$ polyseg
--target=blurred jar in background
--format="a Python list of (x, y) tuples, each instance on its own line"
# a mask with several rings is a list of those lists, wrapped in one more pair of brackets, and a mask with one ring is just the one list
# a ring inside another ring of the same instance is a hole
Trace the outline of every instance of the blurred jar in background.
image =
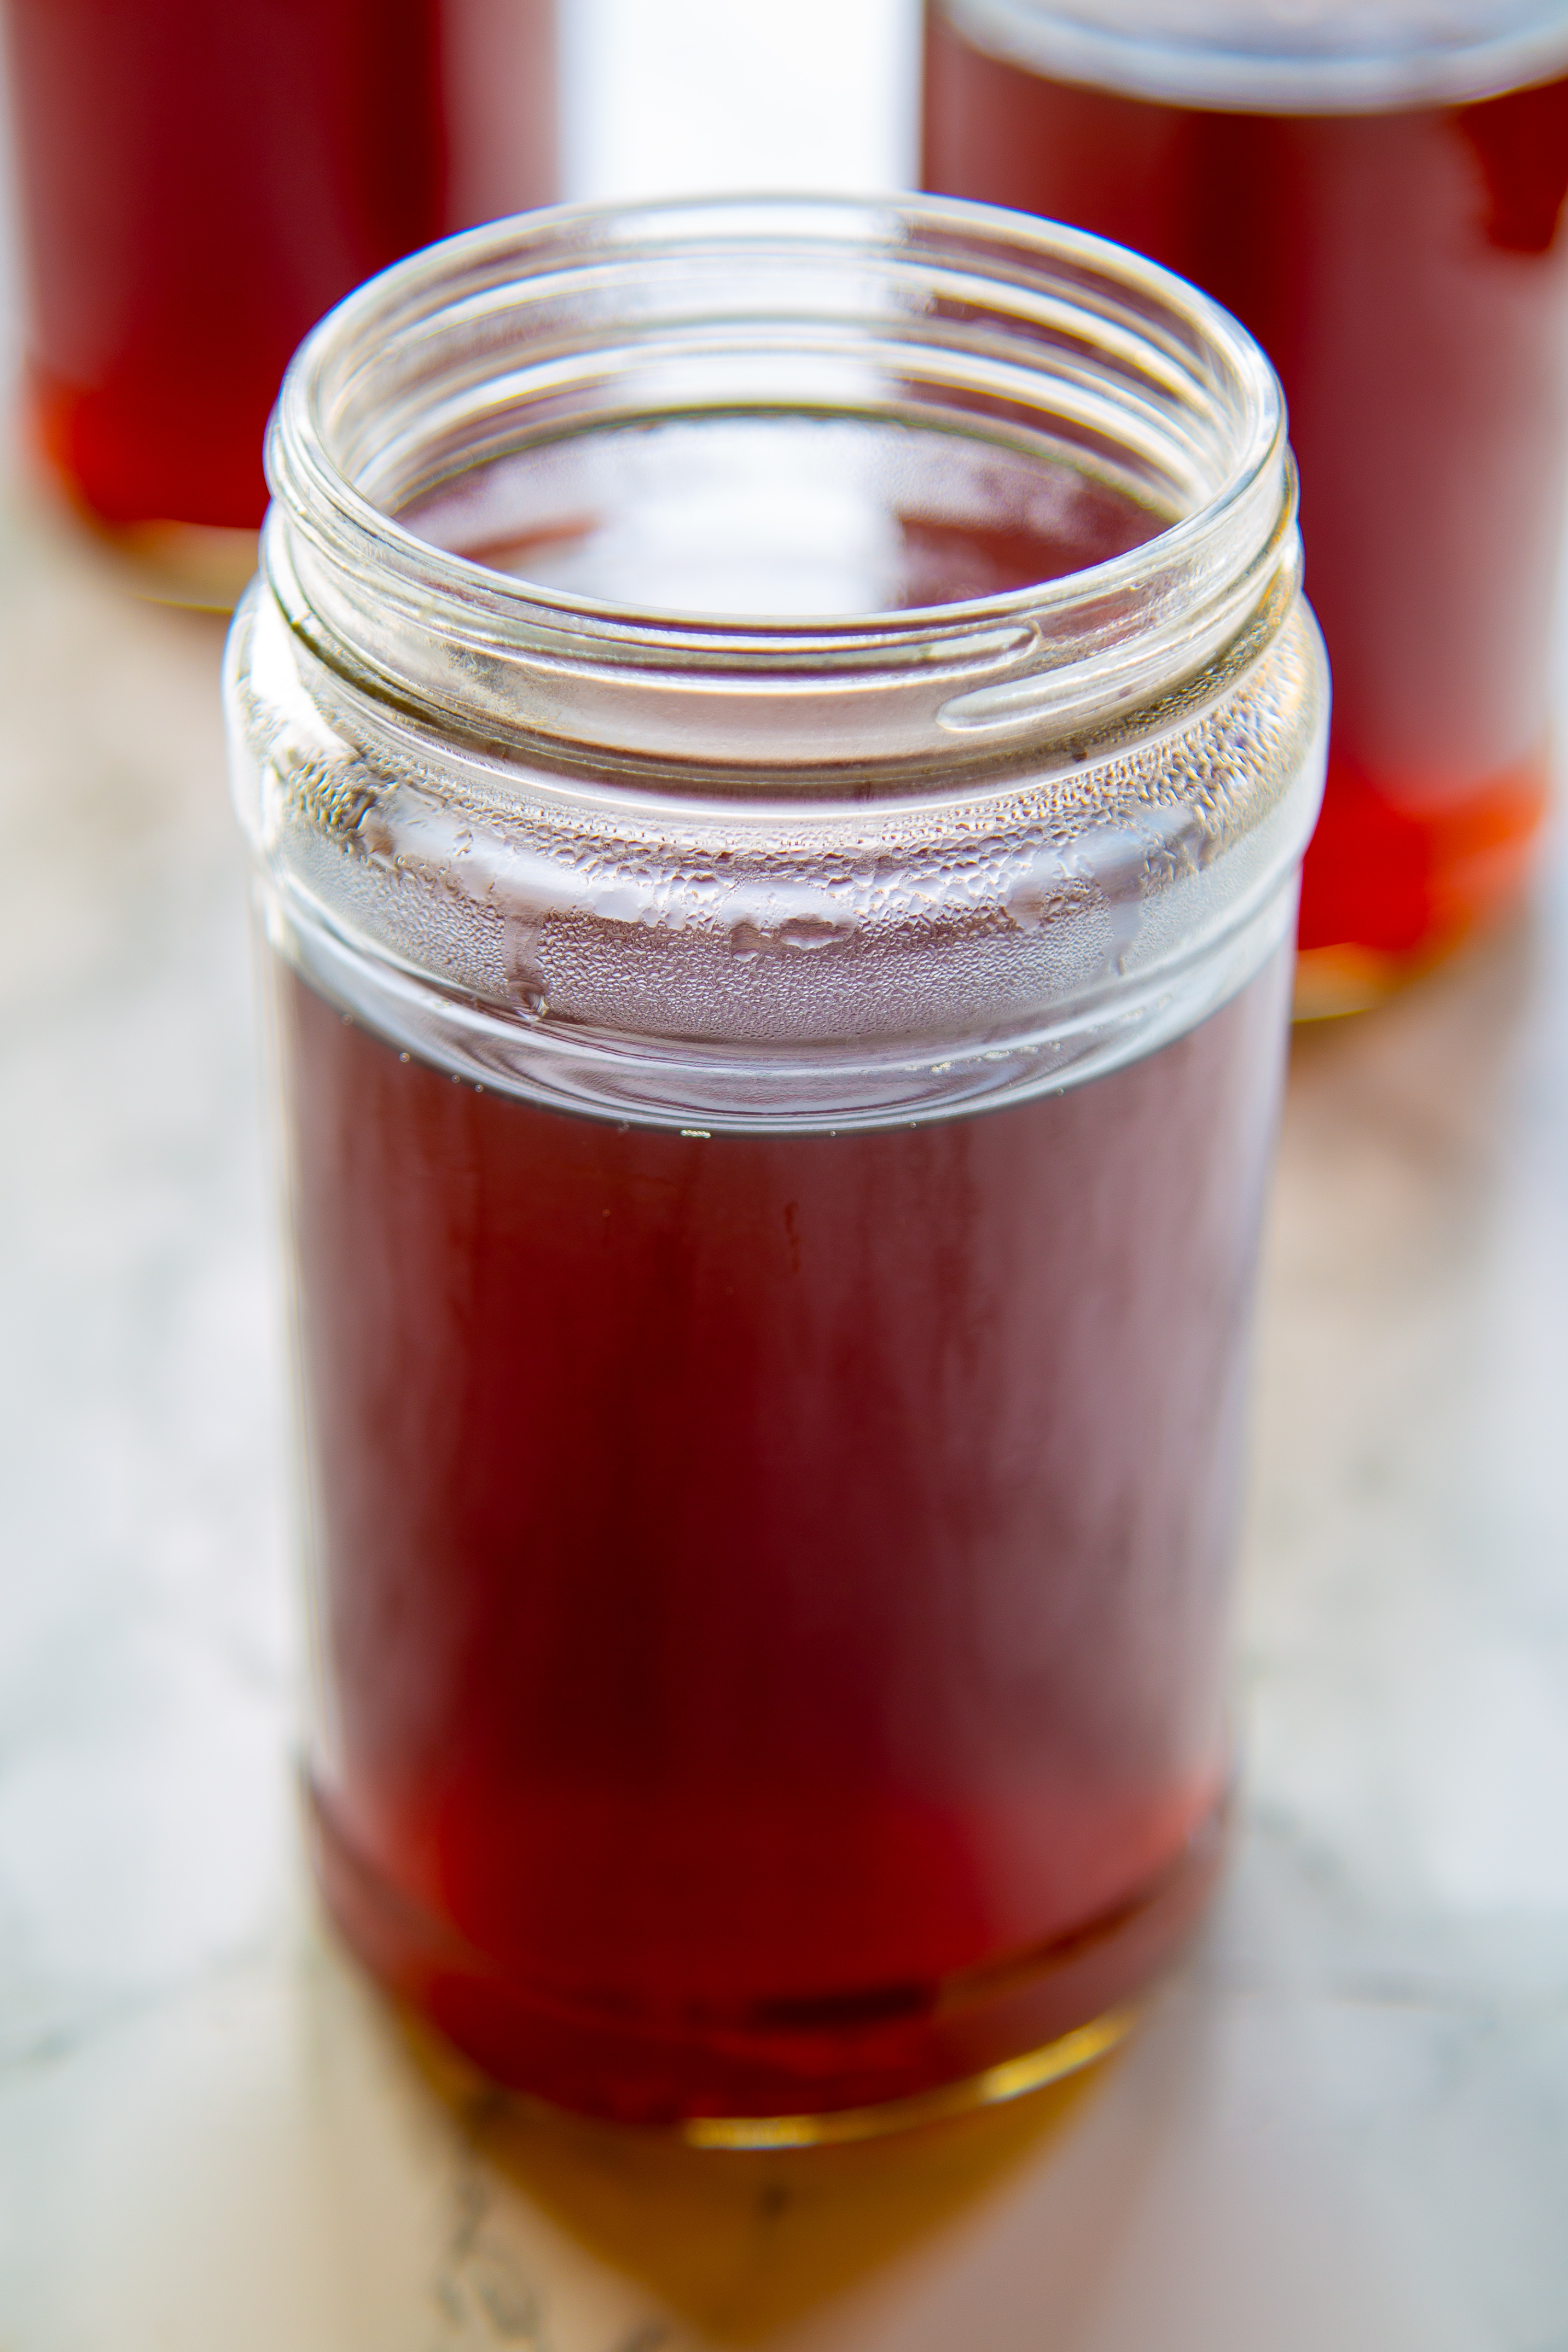
[(1136, 247), (1194, 280), (1238, 315), (1266, 345), (1285, 383), (1300, 475), (1308, 588), (1329, 646), (1336, 698), (1328, 794), (1303, 879), (1300, 1012), (1352, 1011), (1443, 954), (1510, 903), (1521, 888), (1547, 806), (1549, 649), (1568, 446), (1568, 8), (1485, 0), (1314, 0), (1287, 7), (1238, 0), (928, 0), (923, 184), (1081, 225)]
[(546, 201), (556, 194), (556, 101), (551, 0), (5, 0), (26, 289), (26, 400), (31, 439), (76, 506), (151, 569), (170, 593), (228, 603), (255, 565), (255, 530), (266, 505), (261, 436), (287, 361), (310, 325), (358, 281), (446, 232)]

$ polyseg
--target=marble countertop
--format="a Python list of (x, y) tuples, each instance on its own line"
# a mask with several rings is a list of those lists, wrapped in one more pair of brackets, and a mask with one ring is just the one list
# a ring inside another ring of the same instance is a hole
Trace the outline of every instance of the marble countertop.
[[(1568, 868), (1557, 856), (1526, 919), (1382, 1013), (1298, 1039), (1268, 1248), (1238, 1666), (1246, 1776), (1239, 1848), (1211, 1929), (1122, 2056), (1055, 2093), (901, 2141), (805, 2156), (701, 2157), (522, 2115), (404, 2041), (319, 1935), (300, 1864), (289, 1762), (299, 1661), (285, 1509), (282, 1341), (261, 1129), (241, 858), (224, 795), (216, 622), (137, 603), (92, 550), (17, 497), (0, 512), (0, 2352), (684, 2352), (720, 2343), (810, 2352), (1568, 2352)], [(621, 102), (579, 136), (577, 185), (610, 191), (656, 183), (675, 131), (638, 100), (656, 61), (626, 40)], [(796, 180), (829, 176), (833, 121), (814, 145), (784, 111)], [(890, 173), (899, 117), (891, 108), (860, 185)]]

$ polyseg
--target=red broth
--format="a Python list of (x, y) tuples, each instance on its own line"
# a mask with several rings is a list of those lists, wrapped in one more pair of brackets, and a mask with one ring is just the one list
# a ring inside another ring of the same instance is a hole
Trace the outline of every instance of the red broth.
[(1194, 1033), (1079, 1089), (978, 1115), (857, 1134), (696, 1136), (580, 1118), (493, 1093), (395, 1050), (289, 976), (282, 1009), (321, 1628), (331, 1701), (312, 1770), (320, 1870), (336, 1919), (371, 1969), (497, 2077), (570, 2106), (638, 2122), (838, 2108), (915, 2095), (1055, 2039), (1137, 1991), (1189, 1927), (1212, 1874), (1226, 1775), (1221, 1628), (1232, 1543), (1251, 1270), (1273, 1120), (1283, 972), (1275, 965)]
[(77, 502), (110, 527), (161, 521), (253, 528), (265, 509), (261, 436), (285, 364), (308, 327), (348, 289), (399, 256), (467, 223), (545, 200), (553, 193), (554, 90), (549, 0), (12, 0), (7, 13), (28, 290), (28, 396), (37, 440)]
[(1446, 950), (1516, 897), (1547, 806), (1547, 646), (1559, 547), (1568, 408), (1568, 78), (1463, 106), (1312, 116), (1209, 110), (1064, 84), (984, 54), (932, 9), (929, 19), (924, 175), (928, 188), (1019, 207), (1094, 230), (1146, 253), (1212, 292), (1259, 337), (1284, 381), (1300, 472), (1308, 593), (1327, 636), (1335, 688), (1333, 744), (1322, 820), (1304, 870), (1300, 936), (1328, 983), (1356, 992)]

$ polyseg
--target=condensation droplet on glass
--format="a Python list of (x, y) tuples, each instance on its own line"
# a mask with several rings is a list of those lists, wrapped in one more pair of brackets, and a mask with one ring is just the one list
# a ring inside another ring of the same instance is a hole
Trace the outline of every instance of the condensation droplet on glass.
[(778, 937), (782, 945), (794, 951), (813, 951), (844, 940), (850, 935), (853, 926), (843, 920), (824, 917), (800, 916), (788, 919), (780, 928)]
[(750, 920), (742, 920), (730, 927), (727, 944), (734, 960), (746, 963), (763, 954), (814, 951), (851, 938), (855, 927), (852, 922), (821, 916), (798, 916), (787, 918), (774, 929), (765, 929)]
[(502, 950), (509, 1001), (529, 1019), (542, 1018), (548, 1009), (548, 982), (539, 961), (543, 927), (541, 918), (509, 918), (504, 928)]
[(1059, 899), (1059, 892), (1037, 882), (1029, 882), (1010, 892), (1005, 903), (1007, 915), (1017, 927), (1026, 930), (1037, 930), (1042, 927), (1053, 907)]

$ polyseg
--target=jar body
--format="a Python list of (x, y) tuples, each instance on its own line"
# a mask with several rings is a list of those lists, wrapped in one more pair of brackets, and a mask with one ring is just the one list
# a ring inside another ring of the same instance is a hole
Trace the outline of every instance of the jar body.
[[(321, 0), (278, 9), (242, 0), (222, 10), (185, 0), (5, 0), (26, 289), (27, 401), (34, 440), (72, 501), (152, 564), (179, 564), (182, 541), (199, 588), (203, 531), (255, 532), (267, 500), (261, 457), (265, 425), (289, 357), (309, 326), (356, 282), (437, 235), (554, 195), (555, 100), (550, 0)], [(235, 593), (254, 567), (254, 538), (231, 551)]]
[[(1353, 41), (1239, 60), (1216, 7), (1213, 37), (1141, 41), (1135, 7), (1058, 13), (1026, 0), (929, 0), (924, 184), (1071, 221), (1132, 245), (1204, 286), (1257, 333), (1281, 373), (1300, 467), (1309, 591), (1326, 636), (1336, 687), (1330, 776), (1320, 830), (1305, 865), (1300, 918), (1302, 1009), (1353, 1010), (1449, 949), (1519, 898), (1547, 808), (1549, 651), (1568, 456), (1568, 29), (1552, 10), (1511, 11), (1514, 43), (1421, 45), (1417, 22), (1405, 54), (1358, 56)], [(1093, 44), (1058, 48), (1060, 26), (1097, 27)]]
[[(310, 570), (331, 536), (288, 478), (230, 652), (235, 773), (276, 962), (321, 1694), (309, 1773), (320, 1874), (333, 1916), (374, 1974), (500, 2080), (585, 2112), (762, 2141), (984, 2084), (1018, 2088), (1098, 2048), (1194, 1920), (1215, 1868), (1226, 1777), (1224, 1655), (1253, 1264), (1280, 1071), (1297, 867), (1321, 777), (1326, 681), (1291, 571), (1288, 468), (1277, 443), (1261, 482), (1246, 622), (1195, 674), (1163, 652), (1152, 698), (1113, 709), (1088, 658), (1041, 673), (1039, 647), (1079, 593), (1132, 620), (1118, 661), (1192, 620), (1191, 582), (1143, 606), (1142, 546), (1067, 579), (1021, 634), (1005, 598), (752, 638), (709, 625), (676, 646), (589, 602), (546, 667), (536, 591), (388, 536), (328, 578)], [(559, 215), (566, 251), (538, 266), (472, 239), (408, 267), (411, 353), (456, 339), (450, 383), (512, 381), (488, 341), (502, 299), (556, 303), (602, 267), (613, 303), (710, 239), (744, 328), (837, 269), (858, 311), (894, 287), (900, 527), (930, 585), (929, 463), (952, 500), (950, 450), (907, 436), (924, 356), (950, 398), (953, 327), (930, 292), (961, 255), (965, 338), (987, 268), (1022, 311), (1037, 399), (1041, 256), (961, 206), (846, 219), (762, 205), (731, 233), (704, 209), (640, 215), (646, 274), (620, 270), (616, 216)], [(670, 511), (688, 562), (705, 465), (731, 462), (734, 394), (721, 383), (705, 460), (681, 436), (730, 334), (702, 338), (690, 381), (659, 375), (676, 437), (641, 419), (630, 469), (674, 468), (637, 527), (584, 534), (585, 562), (616, 565)], [(805, 331), (788, 320), (763, 369), (764, 478), (805, 452), (781, 520), (877, 427), (859, 359), (847, 444), (779, 418), (776, 388)], [(1085, 290), (1135, 264), (1084, 245), (1050, 267), (1066, 364), (1118, 338)], [(390, 693), (367, 657), (401, 560), (432, 566), (406, 640), (376, 656), (407, 673)], [(570, 740), (539, 731), (543, 696), (605, 672), (605, 646), (638, 655)], [(865, 688), (875, 756), (858, 769), (811, 749), (830, 723), (841, 753)], [(558, 398), (562, 320), (509, 351)], [(578, 459), (508, 425), (524, 486)], [(445, 622), (463, 655), (435, 707), (428, 661)], [(468, 512), (474, 476), (443, 489), (404, 513)], [(1066, 741), (1037, 713), (1089, 680)], [(1000, 448), (978, 435), (982, 502), (996, 497)], [(682, 337), (698, 306), (684, 278), (668, 296)], [(919, 756), (882, 772), (906, 729)]]

